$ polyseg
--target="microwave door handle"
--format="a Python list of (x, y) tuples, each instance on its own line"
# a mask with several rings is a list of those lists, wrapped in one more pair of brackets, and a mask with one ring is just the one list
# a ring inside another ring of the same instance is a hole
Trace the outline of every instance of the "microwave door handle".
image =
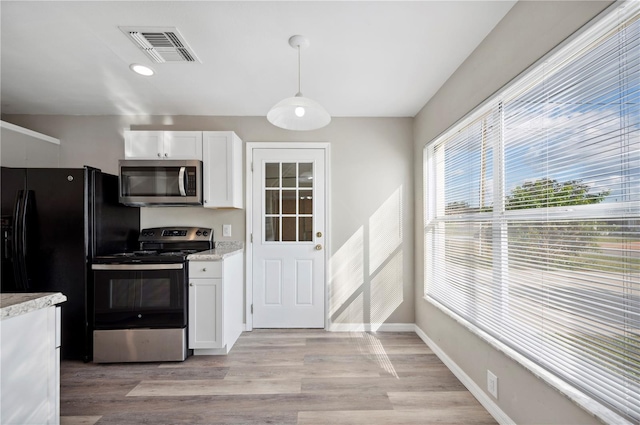
[(186, 194), (185, 185), (185, 181), (186, 167), (180, 167), (179, 175), (178, 179), (179, 185), (180, 195), (184, 197), (184, 196), (188, 195)]

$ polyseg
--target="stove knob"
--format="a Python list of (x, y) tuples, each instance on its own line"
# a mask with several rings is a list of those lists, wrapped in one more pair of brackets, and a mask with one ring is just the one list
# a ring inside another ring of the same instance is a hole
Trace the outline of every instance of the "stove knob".
[(142, 315), (140, 314), (138, 314), (138, 318), (142, 318)]
[(208, 231), (204, 231), (203, 234), (204, 236), (208, 236), (209, 232)]
[(202, 234), (202, 233), (199, 229), (196, 233), (197, 236), (201, 236)]

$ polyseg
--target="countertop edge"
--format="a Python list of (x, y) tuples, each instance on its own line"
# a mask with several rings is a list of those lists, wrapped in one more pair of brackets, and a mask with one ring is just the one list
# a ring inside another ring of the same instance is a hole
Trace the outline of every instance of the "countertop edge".
[(243, 246), (242, 248), (222, 249), (217, 249), (209, 250), (191, 254), (186, 258), (190, 261), (212, 261), (223, 260), (234, 255), (241, 254), (244, 250)]
[(58, 291), (54, 293), (6, 293), (0, 294), (0, 320), (4, 320), (34, 311), (56, 305), (66, 301), (67, 297)]

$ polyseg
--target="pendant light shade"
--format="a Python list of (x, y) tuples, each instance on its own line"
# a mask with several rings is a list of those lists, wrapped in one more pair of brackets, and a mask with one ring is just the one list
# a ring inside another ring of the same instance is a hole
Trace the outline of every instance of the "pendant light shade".
[(296, 35), (289, 38), (289, 44), (298, 50), (298, 92), (295, 96), (284, 99), (279, 102), (271, 108), (267, 115), (268, 121), (278, 127), (290, 130), (298, 130), (302, 131), (313, 130), (324, 127), (331, 121), (331, 117), (327, 111), (318, 103), (310, 98), (304, 97), (300, 91), (300, 83), (301, 79), (300, 66), (300, 50), (307, 47), (309, 44), (307, 37)]
[(331, 120), (329, 113), (318, 103), (311, 99), (298, 94), (298, 95), (284, 99), (279, 102), (271, 108), (267, 115), (267, 119), (275, 126), (291, 130), (314, 130), (326, 126)]

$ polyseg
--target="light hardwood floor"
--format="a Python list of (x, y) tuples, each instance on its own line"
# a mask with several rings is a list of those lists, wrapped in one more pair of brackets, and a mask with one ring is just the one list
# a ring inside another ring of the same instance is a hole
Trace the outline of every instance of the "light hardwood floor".
[(331, 333), (320, 330), (256, 330), (242, 334), (228, 356), (196, 356), (177, 363), (98, 364), (64, 361), (61, 365), (61, 425), (90, 424), (279, 424), (345, 424), (354, 425), (497, 424), (494, 420), (456, 378), (414, 333), (369, 333), (363, 332)]

